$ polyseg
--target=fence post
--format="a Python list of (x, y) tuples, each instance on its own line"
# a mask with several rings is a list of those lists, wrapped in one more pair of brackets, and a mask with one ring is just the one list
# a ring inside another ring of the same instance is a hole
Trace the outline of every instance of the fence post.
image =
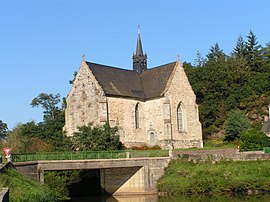
[(126, 158), (130, 158), (130, 152), (126, 152)]

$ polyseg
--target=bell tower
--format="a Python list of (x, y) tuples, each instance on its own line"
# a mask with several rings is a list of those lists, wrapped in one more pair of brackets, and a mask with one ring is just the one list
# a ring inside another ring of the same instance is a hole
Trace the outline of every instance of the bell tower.
[(133, 58), (132, 56), (133, 62), (133, 70), (139, 73), (140, 75), (143, 71), (147, 70), (147, 53), (143, 54), (142, 43), (141, 44), (140, 30), (138, 26), (138, 36), (137, 41), (136, 54), (133, 53)]

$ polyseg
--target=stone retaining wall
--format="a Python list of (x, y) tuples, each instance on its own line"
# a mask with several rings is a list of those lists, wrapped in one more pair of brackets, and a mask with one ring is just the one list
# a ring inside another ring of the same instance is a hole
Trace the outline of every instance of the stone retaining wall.
[(212, 150), (186, 150), (188, 151), (182, 150), (177, 150), (173, 152), (173, 158), (176, 159), (180, 159), (190, 161), (211, 161), (215, 162), (225, 160), (240, 161), (269, 160), (270, 160), (270, 154), (264, 154), (263, 151), (245, 152), (241, 152), (240, 153), (238, 149), (216, 149)]

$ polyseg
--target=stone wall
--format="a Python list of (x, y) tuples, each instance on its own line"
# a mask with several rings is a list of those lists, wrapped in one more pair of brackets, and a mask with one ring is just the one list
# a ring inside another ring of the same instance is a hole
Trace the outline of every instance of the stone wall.
[(270, 160), (270, 154), (264, 154), (263, 151), (243, 152), (239, 152), (239, 150), (237, 149), (215, 149), (211, 150), (192, 150), (186, 151), (182, 150), (182, 151), (177, 150), (173, 151), (173, 158), (176, 159), (180, 159), (188, 161), (196, 161), (194, 162), (201, 161), (210, 161), (214, 162), (223, 161), (245, 161)]
[[(202, 136), (202, 131), (201, 124), (199, 118), (198, 107), (196, 103), (196, 97), (192, 89), (188, 79), (184, 71), (184, 70), (179, 61), (178, 61), (175, 68), (174, 74), (171, 80), (165, 95), (170, 102), (171, 106), (171, 112), (172, 134), (173, 138), (174, 148), (182, 148), (199, 147), (199, 148), (203, 147)], [(183, 110), (184, 122), (184, 131), (178, 131), (177, 121), (177, 109), (180, 104)]]
[(65, 119), (66, 123), (64, 129), (68, 135), (72, 135), (77, 130), (77, 126), (87, 125), (88, 123), (92, 122), (94, 125), (103, 124), (107, 121), (107, 109), (106, 98), (102, 89), (99, 85), (94, 76), (89, 69), (86, 63), (82, 60), (81, 66), (77, 74), (76, 78), (74, 82), (71, 90), (67, 98), (67, 107), (65, 113)]

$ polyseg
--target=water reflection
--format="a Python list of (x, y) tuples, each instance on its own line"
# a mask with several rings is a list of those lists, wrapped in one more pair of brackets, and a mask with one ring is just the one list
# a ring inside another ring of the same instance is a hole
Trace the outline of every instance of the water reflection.
[(235, 196), (219, 195), (209, 195), (205, 196), (197, 195), (192, 195), (176, 196), (172, 197), (164, 196), (160, 197), (156, 195), (134, 195), (130, 196), (117, 196), (111, 197), (113, 196), (107, 197), (104, 196), (100, 197), (91, 197), (75, 198), (70, 201), (73, 202), (192, 202), (196, 201), (201, 202), (229, 202), (227, 201), (234, 202), (266, 202), (270, 201), (270, 195), (256, 195), (251, 196), (239, 195)]

